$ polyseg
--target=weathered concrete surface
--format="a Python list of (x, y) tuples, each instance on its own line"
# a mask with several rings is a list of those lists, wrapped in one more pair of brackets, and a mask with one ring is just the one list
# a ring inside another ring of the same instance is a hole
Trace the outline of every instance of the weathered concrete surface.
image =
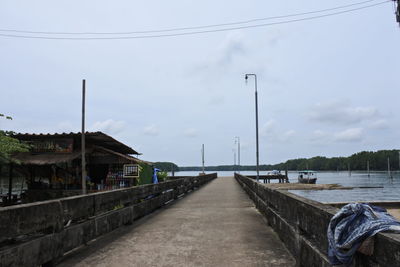
[(138, 221), (134, 225), (117, 230), (84, 248), (66, 257), (60, 266), (295, 266), (294, 260), (277, 236), (267, 224), (252, 202), (232, 177), (222, 177), (214, 180), (176, 203)]
[(216, 172), (206, 175), (182, 178), (157, 184), (146, 185), (60, 199), (0, 208), (0, 267), (7, 266), (19, 266), (34, 267), (44, 265), (48, 266), (57, 261), (66, 253), (118, 228), (130, 224), (134, 221), (148, 214), (181, 196), (186, 196), (190, 192), (217, 177)]
[[(327, 256), (328, 243), (326, 234), (329, 222), (338, 210), (337, 208), (298, 196), (285, 190), (278, 190), (267, 185), (255, 182), (254, 180), (236, 173), (235, 177), (240, 184), (254, 202), (259, 210), (267, 219), (269, 223), (286, 245), (289, 250), (296, 258), (298, 266), (303, 267), (326, 267), (330, 266)], [(374, 252), (371, 256), (364, 255), (360, 253), (355, 253), (355, 258), (351, 266), (354, 267), (375, 267), (400, 266), (400, 235), (391, 233), (378, 233), (374, 238), (375, 243)]]

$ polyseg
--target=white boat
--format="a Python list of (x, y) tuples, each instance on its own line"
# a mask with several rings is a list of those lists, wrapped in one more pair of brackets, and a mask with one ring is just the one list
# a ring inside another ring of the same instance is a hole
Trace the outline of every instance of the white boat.
[(308, 184), (315, 184), (317, 179), (317, 176), (315, 171), (307, 170), (303, 170), (305, 171), (299, 171), (298, 177), (298, 181), (299, 183)]

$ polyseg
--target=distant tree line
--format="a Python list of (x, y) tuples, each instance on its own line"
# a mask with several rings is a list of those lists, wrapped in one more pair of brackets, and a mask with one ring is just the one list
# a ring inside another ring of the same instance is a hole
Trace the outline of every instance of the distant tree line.
[[(217, 166), (205, 166), (205, 171), (235, 171), (239, 170), (239, 167), (239, 166), (235, 165), (221, 165)], [(180, 172), (181, 171), (202, 171), (202, 167), (194, 166), (190, 166), (186, 167), (179, 167)], [(241, 165), (240, 170), (245, 171), (245, 170), (249, 171), (256, 170), (256, 166), (254, 165)], [(271, 165), (260, 165), (260, 170), (269, 170)]]
[(154, 167), (159, 169), (163, 171), (172, 172), (170, 171), (175, 171), (175, 172), (180, 170), (180, 169), (175, 163), (169, 162), (155, 162), (154, 165)]
[[(399, 150), (381, 150), (375, 152), (369, 151), (365, 151), (354, 154), (348, 157), (335, 157), (329, 158), (321, 156), (318, 156), (310, 158), (306, 158), (292, 159), (282, 163), (270, 165), (260, 165), (260, 171), (277, 170), (303, 170), (308, 169), (318, 171), (325, 171), (348, 170), (349, 168), (352, 170), (367, 170), (367, 163), (368, 161), (370, 170), (382, 171), (388, 169), (388, 157), (390, 162), (391, 170), (399, 170), (400, 168)], [(238, 166), (236, 165), (221, 165), (219, 166), (209, 166), (205, 167), (205, 171), (234, 171), (238, 170), (245, 171), (252, 171), (257, 169), (255, 165)], [(203, 168), (195, 166), (189, 167), (179, 167), (179, 171), (199, 171)]]

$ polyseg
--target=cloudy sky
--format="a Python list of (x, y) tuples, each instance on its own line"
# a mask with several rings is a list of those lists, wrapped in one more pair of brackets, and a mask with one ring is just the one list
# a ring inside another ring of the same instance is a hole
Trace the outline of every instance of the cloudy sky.
[[(0, 36), (0, 112), (12, 116), (12, 121), (0, 120), (0, 128), (20, 132), (39, 133), (80, 131), (81, 80), (87, 80), (87, 128), (92, 131), (104, 131), (144, 154), (141, 158), (152, 161), (172, 161), (181, 166), (201, 165), (201, 143), (206, 145), (206, 165), (233, 164), (234, 136), (240, 136), (242, 147), (241, 164), (255, 164), (254, 80), (244, 83), (244, 73), (258, 74), (260, 142), (260, 163), (274, 163), (300, 157), (349, 155), (358, 151), (400, 148), (400, 117), (399, 113), (400, 91), (400, 29), (395, 20), (393, 5), (390, 1), (382, 5), (329, 17), (268, 26), (172, 37), (106, 40), (62, 40), (32, 39)], [(148, 31), (236, 22), (327, 9), (362, 1), (337, 0), (319, 1), (209, 0), (91, 1), (28, 1), (2, 0), (0, 6), (0, 34), (6, 35), (60, 37), (96, 37), (100, 35), (57, 35), (3, 31), (14, 30), (45, 32), (108, 32), (112, 33)], [(306, 16), (257, 21), (233, 26), (263, 24), (298, 19)], [(370, 0), (367, 4), (333, 10), (335, 12), (383, 2)], [(118, 35), (101, 35), (101, 37), (142, 36), (147, 34)], [(330, 12), (308, 14), (316, 17)]]

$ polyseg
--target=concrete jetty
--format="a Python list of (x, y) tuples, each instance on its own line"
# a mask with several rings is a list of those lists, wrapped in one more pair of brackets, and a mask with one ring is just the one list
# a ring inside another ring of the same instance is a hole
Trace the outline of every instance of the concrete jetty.
[[(114, 190), (90, 194), (0, 208), (0, 266), (96, 266), (302, 266), (331, 267), (327, 257), (328, 243), (326, 233), (329, 222), (343, 203), (331, 203), (325, 204), (301, 197), (291, 192), (295, 188), (288, 184), (262, 184), (249, 177), (235, 173), (235, 180), (231, 177), (219, 177), (215, 173), (199, 176), (177, 177), (161, 183)], [(386, 232), (377, 234), (374, 238), (374, 250), (371, 256), (358, 251), (355, 255), (353, 266), (373, 267), (384, 266), (399, 266), (400, 235)], [(394, 209), (398, 207), (398, 203), (380, 203), (385, 207)]]
[(120, 228), (102, 237), (83, 248), (69, 254), (60, 262), (58, 266), (295, 266), (295, 260), (277, 236), (233, 177), (221, 177), (213, 180), (184, 198), (153, 213), (137, 221), (133, 225)]

